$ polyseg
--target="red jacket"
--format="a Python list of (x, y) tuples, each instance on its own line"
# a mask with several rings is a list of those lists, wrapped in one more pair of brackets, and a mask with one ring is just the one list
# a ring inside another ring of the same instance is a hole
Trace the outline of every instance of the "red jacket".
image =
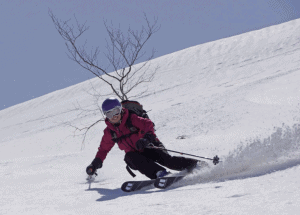
[[(96, 155), (96, 157), (100, 158), (103, 162), (104, 161), (108, 153), (112, 148), (115, 144), (116, 143), (112, 140), (112, 136), (110, 130), (112, 130), (116, 133), (118, 138), (124, 135), (131, 133), (129, 129), (125, 124), (129, 116), (129, 114), (128, 110), (123, 108), (123, 115), (121, 120), (121, 124), (117, 127), (116, 127), (106, 119), (105, 122), (107, 126), (104, 130), (104, 134), (101, 141), (100, 146)], [(151, 120), (140, 117), (134, 114), (131, 114), (131, 121), (133, 126), (137, 128), (140, 131), (129, 136), (130, 137), (122, 138), (118, 143), (118, 145), (120, 149), (125, 151), (125, 153), (132, 151), (136, 151), (135, 146), (136, 142), (141, 138), (147, 133), (151, 133), (155, 135), (154, 131), (154, 127), (152, 122)]]

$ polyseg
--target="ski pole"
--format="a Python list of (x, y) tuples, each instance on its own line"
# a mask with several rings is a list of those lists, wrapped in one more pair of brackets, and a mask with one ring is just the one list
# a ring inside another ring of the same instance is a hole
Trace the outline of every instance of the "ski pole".
[(200, 158), (210, 160), (212, 160), (214, 164), (215, 165), (223, 161), (220, 161), (218, 156), (217, 155), (213, 158), (208, 158), (195, 155), (185, 153), (171, 150), (160, 147), (157, 147), (153, 145), (154, 146), (150, 146), (150, 148), (158, 149), (171, 152), (177, 153), (182, 155), (186, 155)]
[(94, 178), (98, 176), (97, 171), (97, 169), (94, 174), (95, 175), (93, 178), (93, 175), (88, 175), (88, 176), (87, 180), (89, 185), (89, 191), (91, 188), (91, 183), (96, 179)]

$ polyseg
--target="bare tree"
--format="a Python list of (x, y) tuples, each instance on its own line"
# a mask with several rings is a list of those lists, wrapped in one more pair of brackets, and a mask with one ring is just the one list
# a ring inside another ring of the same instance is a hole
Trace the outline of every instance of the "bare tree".
[[(110, 88), (112, 92), (107, 95), (103, 95), (91, 84), (93, 93), (86, 92), (94, 98), (97, 109), (86, 109), (77, 103), (72, 111), (76, 111), (78, 113), (77, 117), (84, 118), (89, 115), (94, 115), (99, 109), (102, 116), (99, 120), (88, 125), (84, 125), (80, 128), (69, 122), (63, 124), (74, 128), (74, 136), (82, 136), (82, 150), (88, 131), (99, 122), (104, 121), (105, 117), (100, 109), (98, 101), (101, 96), (107, 96), (113, 94), (122, 100), (126, 100), (130, 97), (136, 97), (145, 93), (147, 89), (140, 92), (132, 93), (136, 87), (144, 83), (151, 82), (153, 79), (158, 67), (150, 69), (150, 62), (153, 58), (155, 53), (154, 48), (148, 57), (145, 56), (146, 52), (144, 50), (145, 45), (152, 35), (158, 31), (160, 27), (157, 24), (157, 19), (151, 24), (146, 15), (144, 17), (146, 25), (142, 27), (140, 31), (135, 31), (128, 27), (127, 32), (123, 33), (120, 28), (114, 28), (113, 24), (109, 25), (105, 20), (104, 25), (108, 34), (108, 40), (106, 40), (106, 51), (103, 56), (108, 60), (108, 66), (99, 65), (100, 58), (100, 47), (96, 45), (96, 48), (89, 51), (87, 49), (87, 41), (83, 44), (80, 43), (82, 36), (90, 28), (85, 24), (80, 24), (75, 16), (75, 25), (71, 24), (71, 20), (64, 21), (60, 20), (49, 9), (49, 14), (58, 32), (65, 41), (68, 52), (68, 57), (77, 63), (82, 67), (93, 74), (100, 79), (101, 83), (107, 84)], [(137, 64), (141, 59), (146, 59), (143, 63)]]
[[(157, 19), (151, 24), (146, 15), (144, 16), (146, 24), (140, 31), (134, 31), (129, 27), (125, 35), (120, 28), (114, 28), (114, 25), (109, 26), (105, 20), (104, 24), (109, 37), (106, 47), (107, 52), (104, 54), (110, 64), (106, 67), (99, 64), (99, 58), (100, 50), (99, 46), (90, 51), (87, 51), (86, 44), (80, 45), (78, 40), (89, 28), (85, 23), (80, 25), (75, 16), (76, 23), (75, 28), (69, 21), (62, 21), (53, 15), (52, 11), (49, 9), (49, 14), (57, 30), (64, 40), (69, 54), (69, 58), (77, 63), (82, 67), (96, 76), (104, 83), (108, 85), (112, 91), (119, 99), (124, 100), (129, 99), (129, 94), (140, 84), (152, 81), (158, 68), (157, 67), (149, 71), (150, 65), (150, 60), (153, 59), (155, 51), (153, 49), (151, 54), (146, 59), (143, 63), (136, 65), (145, 55), (146, 53), (143, 49), (145, 45), (152, 35), (158, 31), (160, 27), (157, 24)], [(146, 90), (137, 93), (131, 97), (139, 96), (146, 92)], [(110, 72), (115, 71), (114, 74)]]

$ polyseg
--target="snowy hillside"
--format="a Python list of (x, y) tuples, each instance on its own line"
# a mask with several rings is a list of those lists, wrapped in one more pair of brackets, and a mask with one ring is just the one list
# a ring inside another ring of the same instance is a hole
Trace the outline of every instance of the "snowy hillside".
[[(125, 170), (124, 153), (115, 146), (109, 154), (95, 182), (90, 185), (86, 183), (85, 168), (94, 158), (105, 127), (103, 123), (96, 126), (88, 133), (85, 146), (81, 151), (82, 137), (73, 136), (74, 129), (63, 124), (69, 122), (79, 127), (95, 122), (101, 116), (93, 113), (84, 115), (72, 110), (77, 103), (86, 109), (95, 109), (93, 99), (87, 92), (93, 84), (99, 92), (105, 93), (109, 89), (97, 85), (98, 79), (93, 79), (0, 111), (0, 214), (122, 214), (257, 214), (298, 214), (300, 210), (300, 122), (300, 18), (286, 23), (185, 49), (153, 60), (152, 66), (160, 66), (154, 81), (148, 85), (148, 94), (136, 99), (149, 111), (150, 118), (155, 122), (158, 136), (168, 149), (175, 150), (207, 157), (218, 155), (223, 162), (206, 170), (196, 172), (164, 192), (154, 188), (137, 192), (133, 194), (123, 193), (120, 189), (122, 182), (133, 179)], [(146, 178), (138, 173), (135, 180)], [(184, 139), (176, 138), (183, 135)]]

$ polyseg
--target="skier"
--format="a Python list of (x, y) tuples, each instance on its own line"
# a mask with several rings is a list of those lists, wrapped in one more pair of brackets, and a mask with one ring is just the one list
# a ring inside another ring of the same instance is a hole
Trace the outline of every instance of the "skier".
[[(93, 175), (97, 169), (101, 168), (104, 161), (108, 153), (114, 145), (116, 141), (120, 149), (126, 152), (124, 160), (127, 165), (127, 169), (130, 174), (134, 175), (130, 169), (137, 170), (149, 178), (154, 179), (166, 176), (168, 173), (164, 167), (174, 170), (179, 171), (186, 169), (191, 169), (195, 167), (198, 161), (194, 159), (169, 155), (166, 151), (159, 149), (151, 148), (151, 146), (161, 147), (164, 148), (163, 144), (158, 139), (155, 134), (153, 122), (149, 119), (140, 117), (135, 114), (130, 114), (128, 110), (122, 107), (121, 103), (116, 98), (107, 98), (102, 105), (102, 110), (106, 117), (105, 122), (107, 126), (104, 131), (104, 134), (101, 141), (100, 146), (94, 160), (92, 162), (86, 169), (87, 175)], [(131, 121), (133, 128), (128, 128), (127, 121)], [(112, 138), (112, 131), (116, 134), (117, 138)]]

